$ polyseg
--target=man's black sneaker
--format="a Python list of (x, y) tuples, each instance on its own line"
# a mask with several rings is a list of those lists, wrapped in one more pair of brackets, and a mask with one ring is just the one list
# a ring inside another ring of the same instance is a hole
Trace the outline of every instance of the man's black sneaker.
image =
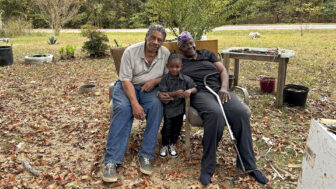
[(152, 174), (152, 166), (149, 159), (145, 157), (139, 156), (138, 155), (139, 167), (140, 165), (140, 170), (143, 174), (150, 175)]
[(118, 178), (118, 176), (116, 170), (116, 166), (117, 168), (116, 164), (112, 163), (108, 163), (104, 166), (103, 177), (103, 181), (108, 182), (116, 182)]

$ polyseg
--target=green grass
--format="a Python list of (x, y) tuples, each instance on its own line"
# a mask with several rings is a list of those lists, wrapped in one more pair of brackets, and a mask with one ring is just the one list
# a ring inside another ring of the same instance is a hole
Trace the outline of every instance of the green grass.
[[(93, 146), (85, 151), (87, 157), (101, 159), (104, 153), (103, 148), (108, 127), (108, 116), (106, 104), (109, 83), (116, 80), (112, 58), (91, 59), (81, 51), (81, 47), (86, 39), (79, 34), (64, 33), (57, 37), (58, 43), (50, 46), (47, 41), (51, 34), (40, 33), (35, 35), (12, 38), (14, 57), (14, 65), (7, 67), (0, 67), (0, 112), (7, 116), (0, 117), (1, 129), (7, 132), (1, 134), (0, 144), (5, 152), (0, 155), (0, 160), (20, 153), (11, 151), (12, 145), (22, 139), (36, 148), (35, 144), (28, 136), (39, 141), (40, 134), (46, 132), (48, 137), (49, 130), (42, 132), (43, 128), (52, 128), (51, 143), (57, 143), (64, 135), (58, 128), (68, 127), (77, 132), (75, 136)], [(282, 170), (292, 173), (283, 181), (276, 176), (272, 181), (274, 188), (296, 188), (296, 182), (300, 173), (300, 168), (289, 168), (287, 164), (292, 163), (301, 164), (311, 118), (327, 118), (336, 119), (336, 64), (336, 30), (305, 30), (302, 37), (299, 30), (276, 30), (272, 31), (259, 31), (261, 38), (253, 40), (248, 39), (249, 31), (219, 31), (207, 33), (207, 39), (219, 39), (219, 49), (223, 50), (234, 46), (253, 47), (278, 47), (295, 51), (295, 56), (290, 59), (287, 70), (286, 83), (303, 85), (309, 87), (308, 99), (305, 107), (283, 107), (279, 109), (274, 108), (275, 94), (261, 94), (258, 79), (259, 75), (277, 77), (277, 64), (268, 62), (241, 61), (239, 85), (248, 89), (251, 99), (250, 107), (252, 111), (251, 124), (256, 155), (259, 168), (267, 175), (273, 177), (274, 172), (263, 158), (268, 148), (262, 138), (264, 136), (275, 140), (275, 146), (268, 156), (274, 165), (278, 166), (282, 175), (287, 175)], [(134, 33), (107, 33), (111, 46), (115, 46), (114, 41), (115, 38), (123, 47), (144, 40), (145, 33), (141, 32)], [(28, 65), (22, 64), (25, 55), (35, 53), (50, 53), (56, 56), (56, 62), (44, 65)], [(75, 60), (59, 61), (58, 50), (68, 44), (76, 45)], [(94, 80), (98, 86), (96, 95), (78, 96), (77, 91), (80, 85)], [(179, 165), (169, 164), (171, 169), (179, 167), (195, 174), (186, 182), (191, 183), (197, 182), (197, 172), (200, 168), (199, 164), (189, 167), (182, 161)], [(227, 147), (230, 143), (226, 134), (223, 140), (223, 150), (217, 154), (230, 161), (236, 156)], [(227, 182), (226, 171), (231, 168), (218, 166), (216, 175)], [(79, 185), (83, 188), (101, 179), (97, 176), (90, 181), (81, 181)], [(320, 100), (321, 97), (328, 97), (328, 102), (323, 104)], [(78, 135), (77, 129), (83, 127), (88, 128)], [(73, 171), (78, 177), (82, 176), (79, 170), (75, 169)], [(90, 134), (99, 127), (99, 135)], [(6, 173), (13, 174), (13, 170), (4, 168)], [(237, 186), (245, 186), (243, 179)], [(85, 165), (89, 168), (93, 166), (92, 162)], [(175, 38), (170, 33), (166, 39)], [(80, 138), (83, 133), (87, 133), (86, 137)], [(153, 178), (154, 183), (161, 179)], [(127, 155), (127, 161), (133, 160)], [(56, 133), (57, 137), (52, 135)]]

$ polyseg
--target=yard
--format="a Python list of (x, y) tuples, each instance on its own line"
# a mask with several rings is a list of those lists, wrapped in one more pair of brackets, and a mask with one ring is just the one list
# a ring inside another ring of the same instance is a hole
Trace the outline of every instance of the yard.
[[(47, 41), (49, 34), (37, 33), (30, 36), (12, 38), (14, 59), (14, 65), (0, 68), (0, 188), (110, 188), (114, 187), (129, 188), (199, 188), (200, 159), (202, 152), (201, 144), (202, 132), (195, 130), (192, 140), (194, 159), (188, 162), (184, 155), (184, 132), (178, 145), (180, 156), (175, 159), (160, 159), (157, 152), (154, 164), (154, 173), (151, 177), (142, 175), (138, 169), (135, 159), (141, 141), (143, 128), (139, 122), (134, 124), (123, 166), (118, 169), (121, 180), (113, 184), (103, 183), (101, 177), (105, 143), (109, 125), (108, 94), (109, 84), (117, 79), (115, 68), (111, 57), (95, 59), (87, 57), (80, 49), (86, 39), (78, 34), (60, 34), (57, 45), (49, 45)], [(291, 58), (288, 66), (286, 83), (303, 85), (309, 87), (308, 99), (305, 107), (283, 107), (276, 110), (274, 94), (261, 94), (258, 79), (260, 75), (277, 77), (277, 63), (258, 63), (251, 61), (243, 61), (240, 65), (240, 85), (248, 89), (251, 100), (250, 107), (252, 111), (251, 121), (254, 147), (258, 165), (262, 172), (266, 174), (270, 181), (270, 185), (263, 187), (249, 177), (240, 177), (234, 186), (230, 181), (235, 173), (235, 154), (226, 130), (217, 155), (216, 183), (211, 184), (210, 188), (296, 188), (301, 169), (302, 160), (305, 150), (305, 145), (311, 118), (325, 118), (336, 119), (336, 34), (335, 30), (305, 30), (302, 37), (299, 30), (276, 30), (272, 31), (260, 31), (262, 38), (253, 40), (247, 38), (250, 31), (218, 31), (208, 33), (207, 39), (218, 39), (220, 51), (234, 46), (253, 47), (278, 47), (295, 50), (295, 57)], [(115, 38), (123, 47), (144, 40), (145, 33), (138, 33), (108, 33), (111, 47)], [(50, 53), (56, 56), (56, 62), (42, 65), (23, 65), (24, 57), (35, 53)], [(77, 46), (74, 60), (59, 60), (58, 50), (68, 44)], [(97, 84), (97, 92), (89, 94), (79, 94), (79, 86), (90, 82)], [(36, 178), (24, 169), (21, 160), (26, 160), (36, 169), (42, 173)], [(275, 144), (268, 156), (271, 161), (267, 163), (264, 156), (269, 147), (262, 138), (270, 138)], [(275, 167), (284, 178), (284, 181), (272, 170), (271, 165)], [(173, 38), (170, 34), (167, 39)]]

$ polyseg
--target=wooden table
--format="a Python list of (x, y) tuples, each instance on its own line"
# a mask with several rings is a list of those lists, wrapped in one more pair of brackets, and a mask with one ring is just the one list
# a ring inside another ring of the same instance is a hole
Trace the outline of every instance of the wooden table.
[[(239, 74), (239, 59), (251, 60), (264, 61), (275, 62), (279, 64), (278, 69), (277, 87), (276, 96), (276, 107), (278, 108), (282, 106), (283, 102), (283, 89), (285, 84), (286, 76), (287, 65), (289, 61), (289, 59), (295, 55), (295, 52), (291, 50), (271, 48), (266, 48), (244, 47), (232, 47), (221, 52), (221, 57), (222, 55), (224, 65), (229, 73), (230, 63), (230, 58), (235, 59), (234, 70), (234, 75), (235, 77), (234, 82), (234, 86), (238, 86)], [(260, 52), (270, 52), (274, 51), (278, 52), (277, 54), (267, 53), (269, 54), (259, 53)], [(236, 52), (241, 50), (243, 52)]]

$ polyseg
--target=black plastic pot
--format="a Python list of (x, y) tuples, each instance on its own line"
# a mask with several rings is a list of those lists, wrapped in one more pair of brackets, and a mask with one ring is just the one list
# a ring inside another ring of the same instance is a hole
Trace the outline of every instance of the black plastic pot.
[(288, 104), (290, 106), (304, 106), (306, 102), (307, 96), (309, 90), (310, 89), (304, 86), (297, 85), (291, 84), (289, 84), (284, 86), (283, 97), (284, 100), (283, 101), (284, 104)]
[(0, 66), (4, 66), (13, 64), (13, 59), (12, 46), (0, 46)]
[(231, 90), (233, 83), (233, 82), (235, 78), (235, 76), (233, 75), (229, 75), (229, 87)]

